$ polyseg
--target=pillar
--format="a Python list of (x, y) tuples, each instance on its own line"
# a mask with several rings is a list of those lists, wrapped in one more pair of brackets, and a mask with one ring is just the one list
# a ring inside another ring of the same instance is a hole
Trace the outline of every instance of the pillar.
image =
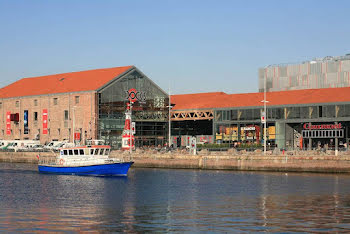
[(284, 122), (280, 122), (276, 121), (275, 123), (276, 129), (276, 143), (279, 149), (280, 148), (285, 148), (286, 146), (286, 139), (285, 135), (286, 133), (285, 124)]

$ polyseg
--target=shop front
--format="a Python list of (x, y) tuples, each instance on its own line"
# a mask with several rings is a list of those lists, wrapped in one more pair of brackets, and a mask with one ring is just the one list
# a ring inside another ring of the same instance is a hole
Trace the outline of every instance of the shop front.
[[(234, 143), (253, 144), (263, 144), (264, 136), (264, 126), (260, 123), (248, 123), (226, 124), (222, 124), (218, 123), (217, 125), (216, 123), (215, 142), (219, 144), (222, 143), (236, 144)], [(268, 123), (266, 133), (267, 144), (274, 147), (276, 139), (276, 128), (274, 123)]]
[(348, 132), (349, 124), (346, 122), (335, 122), (331, 123), (303, 123), (302, 128), (299, 148), (304, 149), (333, 149), (339, 147), (341, 148), (346, 147), (349, 140)]

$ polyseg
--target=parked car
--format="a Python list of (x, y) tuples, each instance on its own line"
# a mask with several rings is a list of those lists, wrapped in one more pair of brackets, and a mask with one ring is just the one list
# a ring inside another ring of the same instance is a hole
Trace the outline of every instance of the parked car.
[(33, 145), (30, 147), (31, 151), (43, 151), (44, 150), (44, 146), (40, 144), (37, 144)]
[(67, 141), (52, 141), (50, 142), (44, 146), (44, 149), (51, 150), (55, 150), (62, 146), (65, 143), (67, 143)]

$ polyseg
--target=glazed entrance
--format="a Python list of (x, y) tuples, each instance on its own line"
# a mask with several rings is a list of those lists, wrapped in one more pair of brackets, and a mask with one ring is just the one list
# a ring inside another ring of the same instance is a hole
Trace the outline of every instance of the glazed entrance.
[(350, 137), (349, 132), (350, 124), (347, 122), (308, 122), (310, 123), (287, 124), (286, 129), (286, 139), (287, 147), (292, 146), (293, 148), (297, 148), (305, 150), (316, 149), (323, 150), (331, 149), (335, 149), (337, 145), (339, 149), (346, 148), (348, 147)]
[(121, 148), (122, 138), (122, 133), (125, 121), (125, 111), (131, 97), (134, 101), (132, 105), (132, 122), (136, 123), (135, 145), (138, 147), (146, 145), (163, 145), (167, 139), (168, 119), (168, 108), (166, 107), (168, 102), (168, 95), (164, 92), (149, 79), (135, 69), (101, 91), (98, 95), (98, 101), (99, 117), (98, 115), (99, 130), (98, 134), (101, 140), (105, 140), (106, 144), (110, 145), (114, 148)]

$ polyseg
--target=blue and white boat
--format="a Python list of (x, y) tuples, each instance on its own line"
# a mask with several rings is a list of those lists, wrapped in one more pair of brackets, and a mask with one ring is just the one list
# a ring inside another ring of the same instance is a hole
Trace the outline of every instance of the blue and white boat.
[(55, 158), (41, 157), (39, 158), (38, 169), (40, 173), (68, 174), (79, 175), (86, 175), (109, 176), (126, 176), (130, 167), (133, 163), (132, 161), (124, 162), (123, 160), (114, 158), (109, 158), (109, 154), (111, 150), (111, 147), (107, 145), (94, 145), (92, 146), (83, 146), (68, 148), (63, 148), (59, 149), (59, 155)]

